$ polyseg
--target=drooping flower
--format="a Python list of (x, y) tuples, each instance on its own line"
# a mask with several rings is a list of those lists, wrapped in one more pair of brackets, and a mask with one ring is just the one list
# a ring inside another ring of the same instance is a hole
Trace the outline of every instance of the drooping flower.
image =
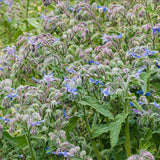
[(63, 152), (52, 152), (52, 154), (59, 155), (63, 155), (65, 157), (73, 157), (75, 155), (71, 155), (66, 152), (66, 150)]
[(145, 52), (144, 52), (143, 56), (149, 56), (147, 55), (151, 56), (156, 53), (158, 53), (158, 51), (149, 51), (149, 50), (145, 48)]
[(68, 69), (67, 67), (65, 68), (66, 70), (67, 71), (71, 73), (76, 73), (76, 71), (72, 68), (73, 69)]
[(53, 73), (52, 73), (49, 75), (47, 75), (44, 73), (43, 81), (47, 82), (48, 85), (51, 81), (53, 81), (54, 80), (53, 75)]
[(157, 32), (158, 32), (159, 35), (160, 27), (155, 27), (153, 28), (152, 29), (154, 35), (156, 31)]
[(109, 93), (109, 89), (108, 89), (104, 91), (103, 92), (102, 88), (100, 88), (101, 92), (105, 95), (103, 96), (113, 95), (115, 93), (113, 92), (114, 93)]
[(13, 3), (12, 1), (4, 0), (3, 2), (8, 5), (10, 6), (8, 7), (11, 7)]
[(152, 92), (148, 92), (144, 95), (149, 96), (150, 96), (150, 93)]
[(39, 48), (41, 47), (41, 44), (37, 45), (36, 45), (34, 41), (29, 38), (31, 37), (28, 37), (29, 42), (30, 42), (35, 46)]
[(39, 126), (40, 124), (45, 122), (45, 118), (44, 120), (37, 122), (31, 123), (32, 126), (36, 126), (35, 125)]
[(67, 87), (67, 91), (73, 94), (73, 95), (77, 95), (77, 92), (76, 91), (78, 90), (70, 87), (69, 87), (67, 83), (64, 85)]
[(66, 112), (64, 108), (64, 117), (66, 117)]
[(0, 119), (4, 121), (5, 122), (9, 122), (10, 120), (6, 118), (2, 118), (0, 115)]
[(88, 61), (89, 64), (93, 64), (98, 65), (101, 63), (99, 62), (95, 62), (91, 59), (92, 60)]
[(20, 158), (21, 158), (25, 157), (22, 155), (17, 156)]
[(133, 57), (140, 58), (142, 57), (139, 55), (134, 54), (136, 53), (127, 53), (129, 54)]
[(138, 111), (137, 109), (136, 109), (130, 109), (135, 112), (136, 112), (137, 115)]
[(135, 105), (131, 102), (129, 102), (132, 108), (133, 106)]
[(11, 18), (9, 18), (8, 21), (9, 22), (13, 19)]
[(122, 34), (124, 33), (119, 34), (121, 35), (115, 35), (118, 39), (122, 38)]
[(159, 106), (156, 102), (154, 102), (154, 106), (157, 106), (155, 107), (160, 108), (160, 104)]
[(135, 77), (140, 78), (140, 74), (143, 72), (146, 67), (147, 66), (143, 66), (143, 69), (142, 67), (137, 71), (135, 73)]
[(114, 38), (112, 36), (106, 35), (106, 32), (102, 38), (101, 38), (103, 41), (104, 42), (112, 40)]
[(103, 6), (97, 6), (97, 8), (102, 8), (104, 13), (105, 11), (106, 13), (106, 9), (108, 12), (109, 9), (107, 7)]
[(18, 96), (17, 93), (12, 95), (11, 94), (6, 96), (5, 99), (9, 98), (11, 102), (13, 98)]
[[(137, 91), (138, 94), (140, 94), (144, 95), (144, 94), (143, 90), (141, 88), (141, 91)], [(151, 92), (147, 92), (145, 95), (147, 96), (151, 96), (150, 95)]]
[(160, 68), (160, 64), (157, 58), (156, 62), (156, 66), (159, 68)]
[(9, 56), (11, 54), (15, 54), (16, 53), (15, 48), (14, 46), (10, 47), (8, 44), (7, 47), (5, 47), (4, 51), (7, 52), (8, 52)]
[(66, 9), (73, 11), (74, 11), (74, 9), (71, 5), (71, 7), (69, 7)]
[(143, 96), (144, 93), (142, 89), (140, 90), (142, 91), (137, 91), (138, 94), (142, 94)]
[(95, 81), (94, 79), (89, 79), (91, 82), (97, 84), (95, 85), (101, 84), (99, 85), (103, 85), (99, 80)]
[(35, 82), (40, 84), (40, 82), (32, 76), (32, 80), (36, 81)]

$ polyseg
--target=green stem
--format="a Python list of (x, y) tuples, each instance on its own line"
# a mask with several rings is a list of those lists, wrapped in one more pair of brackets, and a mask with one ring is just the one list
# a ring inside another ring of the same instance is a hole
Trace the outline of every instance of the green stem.
[(101, 158), (98, 150), (94, 139), (91, 138), (91, 133), (88, 121), (86, 115), (85, 107), (83, 105), (83, 111), (85, 123), (87, 128), (88, 134), (94, 149), (97, 157), (97, 160), (101, 160)]
[[(131, 153), (130, 140), (129, 125), (129, 116), (127, 116), (127, 118), (125, 120), (125, 130), (126, 144), (127, 158), (131, 156)], [(126, 99), (124, 105), (125, 109), (124, 107), (125, 114), (128, 114), (128, 110), (127, 101)], [(127, 86), (126, 93), (126, 98), (128, 94), (127, 95), (128, 89), (128, 88)]]
[[(147, 92), (151, 91), (150, 90), (150, 81), (148, 76), (147, 83)], [(149, 69), (149, 65), (148, 63), (147, 70), (147, 74), (149, 74), (150, 70)], [(150, 101), (150, 96), (147, 96), (148, 104)]]
[(97, 115), (95, 111), (94, 112), (94, 118), (92, 128), (92, 133), (94, 131), (96, 124)]
[[(44, 154), (45, 156), (46, 148), (47, 146), (49, 141), (47, 141), (42, 152), (41, 160), (42, 158), (43, 160)], [(51, 128), (49, 124), (49, 129), (46, 135), (48, 136), (49, 133)], [(51, 122), (51, 116), (50, 118), (50, 124)]]
[(160, 145), (159, 145), (157, 153), (155, 158), (159, 158), (158, 157), (160, 154)]
[(153, 42), (152, 46), (153, 44), (153, 50), (155, 50), (155, 36), (153, 34), (152, 44)]
[(29, 134), (30, 130), (29, 129), (28, 134), (27, 136), (26, 134), (26, 137), (29, 147), (32, 159), (33, 160), (35, 160), (33, 152), (33, 149), (31, 143), (30, 136), (30, 132)]
[[(151, 17), (149, 12), (146, 12), (146, 15), (148, 19), (149, 23), (151, 23), (152, 25)], [(146, 9), (148, 6), (147, 0), (146, 1)]]
[(29, 0), (27, 0), (26, 13), (26, 32), (28, 29), (28, 20), (27, 22), (28, 14), (29, 2)]

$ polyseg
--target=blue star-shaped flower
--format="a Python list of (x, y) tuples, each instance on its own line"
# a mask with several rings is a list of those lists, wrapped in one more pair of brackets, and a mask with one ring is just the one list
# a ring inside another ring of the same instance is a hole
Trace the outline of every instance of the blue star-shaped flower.
[(131, 55), (132, 55), (132, 56), (137, 58), (141, 58), (141, 56), (139, 55), (134, 54), (136, 53), (127, 53)]
[(97, 8), (102, 8), (103, 10), (104, 13), (107, 9), (108, 12), (109, 9), (107, 7), (103, 6), (97, 6)]
[(36, 81), (35, 82), (40, 84), (40, 82), (32, 76), (32, 80)]
[(153, 29), (152, 27), (153, 34), (156, 32), (158, 32), (159, 35), (160, 27), (154, 27)]
[(142, 94), (143, 96), (144, 93), (142, 89), (140, 90), (142, 91), (137, 91), (138, 94)]
[(100, 38), (104, 41), (102, 42), (111, 41), (109, 40), (113, 39), (113, 37), (108, 35), (106, 35), (106, 32), (102, 38)]
[(66, 150), (63, 152), (52, 152), (52, 154), (61, 155), (63, 155), (65, 157), (73, 157), (75, 155), (71, 155), (67, 154)]
[(158, 51), (149, 51), (149, 50), (145, 48), (145, 54), (144, 52), (143, 56), (149, 56), (147, 55), (151, 56), (156, 53), (158, 53)]
[(157, 58), (156, 66), (159, 68), (160, 68), (160, 64)]
[(0, 115), (0, 119), (6, 122), (10, 121), (10, 120), (6, 118), (2, 118)]
[(4, 98), (6, 99), (9, 98), (11, 102), (13, 98), (18, 96), (17, 93), (12, 95), (8, 95)]
[(48, 85), (51, 81), (53, 81), (54, 80), (53, 75), (53, 73), (52, 73), (49, 75), (47, 75), (44, 73), (43, 81), (47, 82)]
[(119, 34), (121, 35), (115, 35), (119, 40), (121, 38), (123, 33)]
[(76, 91), (78, 90), (70, 87), (69, 87), (67, 83), (66, 84), (66, 85), (68, 92), (73, 93), (71, 94), (77, 95), (77, 92)]
[(95, 81), (94, 79), (89, 79), (91, 82), (97, 84), (95, 85), (101, 84), (99, 85), (103, 85), (99, 80)]
[[(140, 94), (144, 95), (144, 94), (143, 90), (141, 88), (141, 91), (137, 91), (138, 94)], [(150, 95), (151, 92), (147, 92), (145, 95), (147, 96), (151, 96)]]
[(100, 88), (101, 92), (105, 95), (103, 96), (113, 95), (115, 93), (113, 92), (114, 93), (109, 93), (109, 89), (108, 89), (104, 91), (103, 92), (102, 88)]
[(45, 122), (45, 120), (43, 120), (38, 122), (32, 123), (31, 124), (32, 126), (36, 125), (39, 126), (40, 124)]
[(99, 62), (95, 62), (91, 59), (92, 60), (88, 61), (89, 64), (93, 64), (98, 65), (101, 63)]
[(160, 105), (159, 105), (155, 102), (154, 101), (154, 106), (155, 106), (160, 109)]
[(68, 69), (67, 67), (65, 68), (66, 70), (67, 71), (71, 73), (76, 73), (76, 71), (72, 68), (73, 69)]
[(135, 105), (131, 102), (129, 102), (132, 108), (133, 106)]

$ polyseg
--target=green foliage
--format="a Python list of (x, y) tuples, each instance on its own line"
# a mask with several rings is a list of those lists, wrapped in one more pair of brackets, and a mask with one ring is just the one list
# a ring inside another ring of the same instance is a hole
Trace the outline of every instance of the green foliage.
[(92, 133), (92, 138), (95, 138), (100, 136), (101, 135), (110, 131), (110, 127), (105, 125), (98, 125)]
[(108, 118), (113, 120), (114, 118), (111, 112), (108, 110), (106, 105), (102, 105), (98, 102), (97, 101), (97, 100), (88, 96), (89, 97), (85, 97), (82, 101), (79, 102), (80, 104), (85, 106), (89, 106), (94, 109), (99, 113), (106, 117), (108, 117)]
[(118, 141), (119, 134), (122, 126), (122, 122), (123, 124), (126, 118), (127, 118), (128, 114), (126, 114), (122, 113), (122, 114), (117, 115), (115, 119), (116, 119), (116, 121), (111, 123), (110, 126), (110, 136), (111, 146), (112, 148), (115, 147)]

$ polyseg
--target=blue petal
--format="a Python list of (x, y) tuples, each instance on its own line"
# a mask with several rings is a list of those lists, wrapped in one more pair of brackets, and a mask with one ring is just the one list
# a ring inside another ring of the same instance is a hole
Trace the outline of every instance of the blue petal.
[(149, 96), (150, 96), (150, 93), (152, 92), (148, 92), (144, 95)]
[(144, 93), (142, 89), (140, 90), (142, 91), (137, 91), (138, 94), (142, 94), (143, 96), (143, 92)]
[(133, 106), (135, 105), (131, 102), (129, 102), (132, 108)]

